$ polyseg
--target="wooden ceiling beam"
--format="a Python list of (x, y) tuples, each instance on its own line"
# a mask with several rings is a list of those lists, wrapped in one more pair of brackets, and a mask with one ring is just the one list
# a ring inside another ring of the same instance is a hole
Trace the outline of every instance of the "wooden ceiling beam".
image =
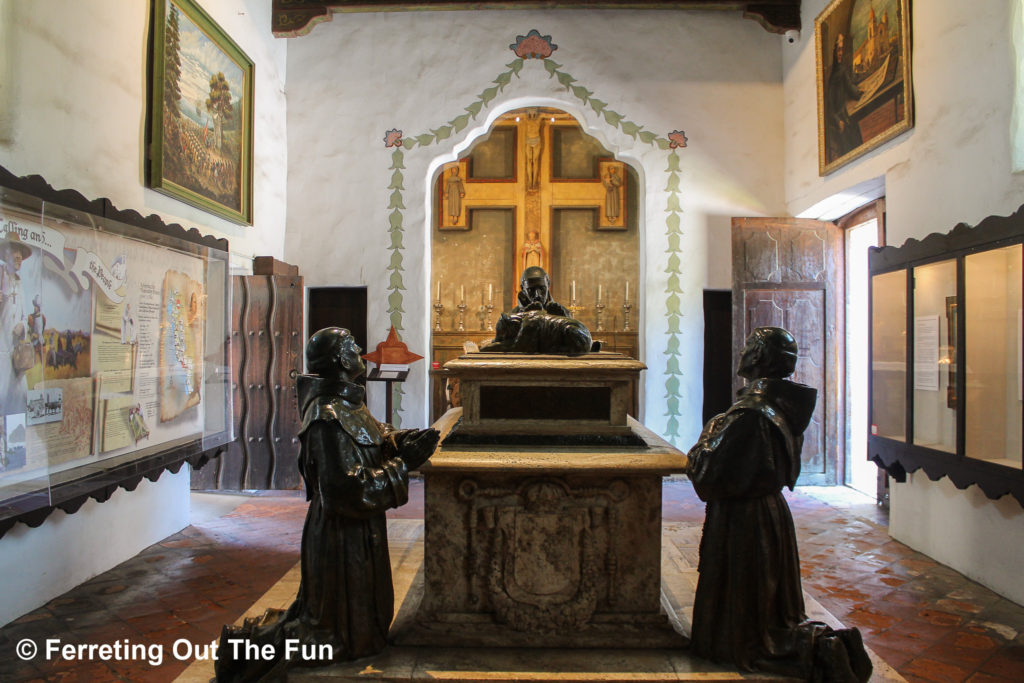
[(718, 10), (741, 11), (744, 16), (756, 20), (768, 31), (781, 34), (791, 30), (800, 30), (800, 0), (583, 0), (522, 0), (499, 2), (482, 2), (470, 0), (421, 0), (411, 3), (391, 2), (387, 0), (272, 0), (272, 33), (278, 37), (295, 37), (307, 34), (318, 23), (331, 20), (334, 13), (442, 10), (511, 9), (623, 9)]

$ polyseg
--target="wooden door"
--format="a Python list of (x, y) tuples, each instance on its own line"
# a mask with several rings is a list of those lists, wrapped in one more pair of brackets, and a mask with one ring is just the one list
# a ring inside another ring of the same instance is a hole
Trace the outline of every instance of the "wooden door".
[[(842, 231), (832, 223), (795, 218), (734, 218), (732, 226), (733, 282), (733, 368), (737, 365), (740, 353), (751, 330), (760, 326), (776, 326), (786, 328), (795, 336), (800, 354), (793, 380), (818, 388), (818, 401), (810, 424), (805, 433), (799, 485), (834, 485), (842, 479), (844, 453), (843, 386), (844, 293)], [(745, 381), (737, 377), (733, 387), (738, 390)]]
[(231, 352), (233, 376), (232, 396), (236, 439), (225, 447), (224, 454), (192, 473), (192, 488), (231, 490), (256, 489), (295, 489), (302, 484), (297, 465), (299, 445), (297, 434), (300, 423), (295, 378), (301, 369), (303, 304), (302, 293), (302, 277), (294, 275), (255, 275), (232, 277), (232, 321)]
[(703, 293), (704, 326), (703, 397), (702, 422), (706, 422), (716, 415), (726, 411), (733, 402), (732, 381), (735, 375), (735, 368), (732, 362), (731, 345), (727, 346), (720, 341), (731, 336), (732, 316), (732, 293), (727, 290), (718, 291), (705, 289)]
[(310, 287), (308, 294), (308, 336), (325, 327), (335, 326), (342, 327), (349, 330), (364, 351), (370, 351), (367, 335), (367, 287)]

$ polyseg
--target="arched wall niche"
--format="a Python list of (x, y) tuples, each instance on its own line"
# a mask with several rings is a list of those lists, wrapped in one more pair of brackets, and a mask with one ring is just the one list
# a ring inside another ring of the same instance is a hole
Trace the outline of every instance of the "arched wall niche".
[[(527, 265), (540, 265), (551, 274), (553, 298), (574, 310), (608, 349), (641, 358), (642, 300), (644, 265), (644, 174), (640, 161), (623, 152), (600, 128), (585, 124), (586, 117), (560, 100), (514, 100), (495, 110), (482, 125), (473, 128), (447, 153), (432, 159), (426, 179), (426, 268), (429, 275), (430, 344), (432, 361), (441, 364), (461, 353), (464, 341), (478, 342), (491, 338), (497, 315), (514, 307), (520, 273)], [(429, 389), (431, 420), (442, 412), (447, 402), (440, 373), (433, 371)]]

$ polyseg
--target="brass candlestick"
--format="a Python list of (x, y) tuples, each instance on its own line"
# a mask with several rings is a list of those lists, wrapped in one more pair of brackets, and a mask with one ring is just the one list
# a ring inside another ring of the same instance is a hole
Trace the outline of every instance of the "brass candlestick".
[(493, 315), (494, 303), (489, 303), (485, 305), (486, 311), (486, 331), (494, 331), (493, 319)]
[(467, 306), (464, 301), (457, 305), (458, 312), (459, 310), (458, 316), (457, 331), (461, 332), (465, 332), (465, 313)]
[(595, 310), (596, 322), (595, 331), (601, 332), (604, 331), (603, 322), (603, 311), (606, 306), (602, 301), (598, 300), (595, 306)]
[(623, 312), (623, 331), (630, 331), (630, 312), (632, 305), (629, 301), (625, 301), (622, 306)]
[(567, 307), (570, 312), (575, 319), (579, 319), (579, 313), (585, 309), (585, 307), (578, 304), (577, 300), (575, 298), (572, 298), (568, 307)]
[(444, 307), (440, 300), (437, 300), (433, 305), (434, 310), (436, 315), (435, 322), (434, 330), (439, 332), (442, 331), (442, 316), (444, 309)]

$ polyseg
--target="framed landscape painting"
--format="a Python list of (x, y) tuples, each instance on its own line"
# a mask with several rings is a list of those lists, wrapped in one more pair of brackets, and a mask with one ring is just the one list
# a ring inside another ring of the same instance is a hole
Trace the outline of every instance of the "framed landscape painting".
[(815, 19), (817, 74), (819, 175), (827, 174), (913, 127), (909, 0), (835, 0)]
[(150, 154), (147, 179), (150, 187), (234, 222), (252, 224), (252, 173), (253, 63), (213, 20), (193, 0), (154, 0), (150, 113)]

